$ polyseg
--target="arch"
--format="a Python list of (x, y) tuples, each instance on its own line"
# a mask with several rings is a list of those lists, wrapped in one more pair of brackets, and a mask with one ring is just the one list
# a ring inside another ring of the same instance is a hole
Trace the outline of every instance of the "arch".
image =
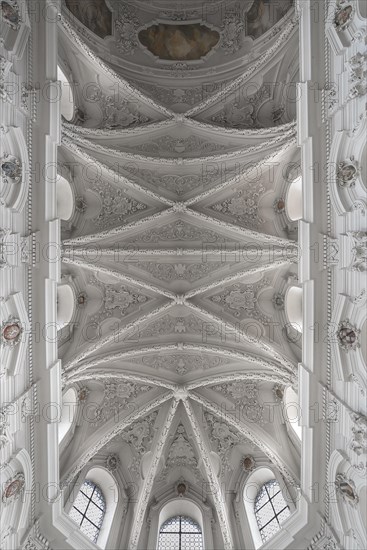
[(203, 542), (202, 526), (190, 516), (184, 515), (173, 515), (160, 525), (157, 550), (166, 550), (175, 548), (179, 548), (183, 550), (190, 550), (193, 548), (200, 550), (204, 549)]
[(189, 516), (190, 517), (199, 524), (200, 527), (203, 528), (203, 517), (202, 512), (198, 505), (191, 500), (186, 498), (183, 501), (182, 497), (174, 500), (171, 500), (164, 505), (161, 510), (159, 516), (159, 524), (160, 526), (171, 517), (177, 515)]
[[(290, 514), (289, 507), (283, 495), (281, 487), (273, 471), (267, 467), (261, 467), (256, 470), (250, 475), (245, 484), (243, 491), (243, 499), (254, 545), (256, 549), (260, 547), (267, 540), (280, 529), (280, 523), (286, 519)], [(268, 514), (270, 509), (270, 515), (265, 521), (265, 514), (261, 514), (261, 510), (268, 512)], [(269, 507), (269, 511), (264, 509)]]
[(61, 84), (61, 90), (60, 111), (61, 115), (65, 118), (66, 121), (71, 121), (74, 116), (75, 106), (73, 90), (69, 81), (62, 69), (58, 65), (57, 72), (57, 78)]
[(68, 284), (63, 284), (58, 286), (57, 291), (57, 326), (59, 330), (68, 325), (73, 317), (75, 305), (75, 296), (72, 287)]
[(63, 441), (65, 437), (68, 433), (72, 426), (75, 416), (77, 404), (77, 394), (75, 388), (70, 388), (62, 395), (62, 407), (60, 420), (59, 425), (58, 434), (58, 438), (59, 444)]
[(172, 486), (170, 491), (161, 496), (156, 504), (151, 506), (149, 514), (149, 522), (150, 526), (147, 540), (145, 545), (143, 537), (140, 541), (141, 545), (150, 549), (158, 548), (159, 531), (162, 524), (171, 517), (179, 515), (191, 517), (200, 527), (202, 532), (203, 548), (214, 548), (213, 531), (213, 511), (211, 506), (203, 502), (201, 491), (197, 492), (194, 487), (190, 487), (184, 498), (178, 496), (177, 483)]
[(288, 189), (286, 197), (286, 211), (289, 218), (293, 221), (297, 221), (302, 219), (303, 215), (302, 192), (302, 176), (298, 176), (297, 178), (292, 181)]
[(357, 7), (358, 5), (358, 10), (361, 18), (366, 20), (367, 16), (367, 3), (364, 1), (366, 0), (358, 0)]
[(56, 192), (57, 214), (58, 218), (62, 220), (66, 221), (70, 219), (73, 213), (74, 209), (74, 197), (71, 185), (63, 176), (59, 176), (56, 185)]
[[(107, 543), (118, 502), (118, 490), (116, 482), (112, 475), (105, 469), (101, 467), (94, 467), (87, 472), (79, 491), (72, 504), (69, 515), (74, 521), (80, 525), (80, 529), (86, 536), (100, 547), (104, 549)], [(94, 499), (96, 503), (90, 505), (91, 509), (94, 516), (87, 515), (90, 513), (86, 506), (91, 500), (94, 503)], [(84, 511), (80, 508), (84, 505)], [(90, 524), (92, 520), (94, 527)]]
[(299, 399), (298, 395), (290, 385), (285, 390), (284, 394), (285, 416), (287, 424), (291, 429), (300, 441), (302, 440), (302, 429), (299, 424), (300, 416), (300, 412)]
[(302, 332), (303, 328), (303, 310), (302, 306), (303, 298), (303, 292), (301, 287), (292, 286), (287, 289), (285, 296), (285, 309), (288, 320), (291, 326), (299, 332)]

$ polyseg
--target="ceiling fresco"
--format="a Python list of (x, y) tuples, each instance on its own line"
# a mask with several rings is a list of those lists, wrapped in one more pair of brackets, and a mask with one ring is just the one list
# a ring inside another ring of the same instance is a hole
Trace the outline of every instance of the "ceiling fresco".
[(102, 38), (112, 34), (112, 15), (106, 4), (105, 0), (65, 0), (67, 7), (74, 16), (85, 26), (98, 36)]
[(220, 37), (219, 33), (199, 23), (182, 25), (171, 25), (160, 23), (161, 24), (151, 26), (139, 32), (139, 39), (142, 45), (146, 47), (153, 55), (165, 60), (197, 60), (207, 55), (218, 42)]

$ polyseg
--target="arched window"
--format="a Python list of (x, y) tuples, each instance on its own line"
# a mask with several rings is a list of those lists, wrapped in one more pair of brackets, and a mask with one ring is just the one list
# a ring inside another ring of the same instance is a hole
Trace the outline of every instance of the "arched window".
[(60, 418), (58, 435), (59, 443), (61, 443), (71, 428), (72, 427), (77, 405), (77, 396), (76, 392), (74, 388), (70, 388), (62, 395), (62, 403), (61, 416)]
[(86, 479), (83, 484), (78, 494), (70, 511), (70, 517), (80, 526), (80, 530), (93, 542), (96, 543), (102, 526), (106, 510), (106, 503), (105, 498), (100, 487), (90, 480)]
[(274, 479), (272, 479), (263, 484), (257, 494), (254, 505), (255, 514), (262, 541), (265, 542), (279, 530), (282, 522), (290, 515), (290, 510), (283, 496), (278, 482)]
[(203, 542), (202, 531), (198, 523), (188, 516), (179, 515), (166, 520), (161, 526), (159, 535), (158, 546), (158, 550), (203, 550)]
[(291, 326), (300, 333), (302, 333), (303, 327), (303, 292), (301, 287), (292, 286), (287, 289), (285, 296), (285, 309), (288, 320)]
[(57, 212), (57, 216), (62, 220), (66, 221), (70, 219), (73, 213), (74, 209), (74, 198), (72, 189), (70, 184), (64, 177), (59, 175), (56, 185), (56, 194)]
[(286, 202), (286, 209), (288, 216), (292, 221), (296, 221), (302, 219), (303, 212), (302, 197), (302, 177), (298, 176), (290, 185), (287, 193)]
[(299, 399), (298, 395), (291, 386), (286, 388), (284, 394), (285, 416), (289, 425), (300, 440), (302, 439), (302, 428), (299, 424), (301, 413), (299, 405)]
[(57, 288), (57, 318), (56, 316), (57, 329), (60, 330), (69, 324), (73, 316), (75, 307), (75, 295), (72, 288), (69, 284), (59, 284)]
[(57, 74), (57, 78), (61, 84), (61, 91), (60, 110), (61, 114), (67, 121), (71, 121), (74, 115), (74, 100), (73, 91), (69, 81), (62, 69), (58, 65)]

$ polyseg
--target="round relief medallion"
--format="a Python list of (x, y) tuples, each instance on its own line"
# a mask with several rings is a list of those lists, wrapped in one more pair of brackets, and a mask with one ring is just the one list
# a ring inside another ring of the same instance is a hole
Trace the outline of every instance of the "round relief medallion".
[(274, 203), (274, 209), (276, 213), (280, 213), (284, 212), (285, 208), (285, 200), (282, 198), (277, 198)]
[(18, 497), (22, 490), (25, 482), (24, 475), (21, 473), (17, 473), (14, 477), (9, 479), (5, 485), (2, 498), (3, 502), (9, 501)]
[(360, 331), (354, 326), (350, 323), (348, 319), (347, 319), (339, 323), (338, 329), (336, 334), (338, 339), (338, 343), (341, 348), (346, 351), (353, 350), (360, 347), (359, 338)]
[(356, 340), (356, 335), (354, 331), (348, 328), (344, 327), (345, 328), (340, 329), (339, 334), (338, 332), (339, 339), (343, 342), (347, 344), (353, 344)]
[(255, 465), (255, 461), (253, 457), (249, 455), (248, 455), (244, 457), (243, 462), (243, 467), (245, 471), (252, 471)]
[(1, 342), (9, 346), (14, 346), (19, 342), (22, 331), (22, 328), (19, 320), (15, 319), (11, 319), (3, 324), (1, 334)]
[(353, 8), (351, 5), (347, 5), (340, 9), (335, 13), (334, 24), (337, 30), (342, 30), (346, 28), (350, 22), (352, 18), (353, 14)]
[(15, 157), (6, 153), (1, 160), (1, 171), (3, 175), (3, 179), (6, 181), (10, 180), (16, 183), (20, 182), (22, 172), (21, 167), (19, 160)]
[(3, 19), (15, 30), (19, 27), (20, 22), (20, 18), (17, 3), (10, 3), (4, 0), (1, 3), (1, 10)]
[(351, 187), (355, 185), (355, 182), (358, 175), (358, 171), (356, 166), (351, 162), (343, 161), (338, 164), (337, 170), (337, 174), (338, 184), (342, 187)]

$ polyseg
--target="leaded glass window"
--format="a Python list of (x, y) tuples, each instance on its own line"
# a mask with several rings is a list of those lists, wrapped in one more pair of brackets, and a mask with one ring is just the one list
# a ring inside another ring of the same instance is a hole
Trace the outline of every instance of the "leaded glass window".
[(200, 526), (192, 518), (185, 516), (177, 516), (169, 519), (163, 523), (160, 529), (158, 545), (158, 550), (203, 550), (203, 545), (202, 532)]
[(264, 484), (259, 491), (256, 497), (254, 506), (255, 514), (263, 543), (273, 536), (280, 528), (282, 522), (289, 516), (290, 512), (289, 508), (283, 496), (278, 482), (274, 479)]
[(92, 541), (96, 544), (104, 517), (106, 509), (106, 504), (104, 496), (100, 487), (89, 480), (85, 480), (75, 500), (69, 515), (80, 527), (80, 530)]

